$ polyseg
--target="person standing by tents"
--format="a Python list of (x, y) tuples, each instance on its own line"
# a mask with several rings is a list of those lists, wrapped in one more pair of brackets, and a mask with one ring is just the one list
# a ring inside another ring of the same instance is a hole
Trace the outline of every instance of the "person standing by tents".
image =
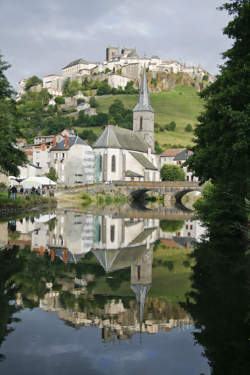
[(17, 190), (15, 186), (13, 186), (11, 190), (11, 199), (14, 200), (16, 199), (16, 196)]
[(12, 187), (10, 184), (8, 187), (8, 199), (10, 199), (11, 195), (11, 191)]

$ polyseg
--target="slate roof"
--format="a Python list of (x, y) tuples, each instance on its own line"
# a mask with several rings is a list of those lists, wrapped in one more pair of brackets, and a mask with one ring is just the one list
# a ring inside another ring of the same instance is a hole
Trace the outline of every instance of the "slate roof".
[(78, 144), (87, 145), (80, 137), (76, 136), (70, 136), (68, 137), (69, 141), (69, 147), (67, 148), (65, 148), (65, 139), (64, 139), (60, 142), (57, 143), (55, 147), (52, 147), (50, 151), (63, 151), (67, 150), (75, 144)]
[(180, 153), (181, 152), (187, 149), (184, 148), (170, 148), (168, 149), (161, 154), (160, 157), (174, 157)]
[(131, 241), (129, 245), (131, 245), (144, 242), (156, 229), (157, 228), (147, 228), (142, 232), (132, 241)]
[(130, 152), (131, 155), (146, 169), (153, 170), (158, 170), (144, 155), (134, 152)]
[(146, 246), (145, 245), (141, 246), (137, 246), (118, 249), (100, 249), (92, 250), (97, 259), (106, 272), (111, 272), (115, 270), (126, 268), (130, 267), (131, 265), (136, 263), (144, 255), (146, 250)]
[(177, 154), (174, 158), (175, 161), (180, 160), (184, 160), (188, 159), (188, 158), (193, 152), (186, 149), (184, 149), (184, 150)]
[(125, 172), (125, 176), (128, 177), (144, 177), (144, 176), (130, 170), (128, 170)]
[(100, 136), (94, 144), (92, 148), (115, 148), (129, 150), (144, 152), (146, 153), (148, 150), (148, 145), (144, 140), (140, 134), (136, 133), (131, 130), (112, 125), (108, 125)]
[(75, 65), (82, 64), (89, 64), (89, 62), (81, 58), (76, 60), (75, 60), (70, 63), (61, 69), (65, 69), (71, 67)]
[(148, 89), (146, 74), (146, 70), (144, 68), (143, 75), (140, 90), (139, 94), (139, 98), (138, 102), (133, 111), (135, 112), (138, 111), (147, 111), (154, 112), (154, 111), (150, 104)]

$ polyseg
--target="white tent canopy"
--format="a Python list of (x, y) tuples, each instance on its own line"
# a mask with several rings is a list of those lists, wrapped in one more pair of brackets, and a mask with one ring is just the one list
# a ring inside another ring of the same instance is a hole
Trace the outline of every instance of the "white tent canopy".
[(46, 177), (29, 177), (20, 183), (20, 185), (22, 185), (24, 189), (31, 189), (32, 187), (37, 188), (42, 188), (42, 186), (56, 186), (56, 183), (50, 179)]

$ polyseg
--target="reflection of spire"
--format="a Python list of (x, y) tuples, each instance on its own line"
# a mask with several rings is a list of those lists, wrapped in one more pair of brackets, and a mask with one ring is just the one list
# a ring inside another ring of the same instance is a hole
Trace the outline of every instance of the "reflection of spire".
[(144, 313), (145, 305), (148, 292), (151, 287), (151, 284), (144, 284), (146, 285), (140, 284), (131, 284), (131, 288), (134, 292), (136, 296), (136, 299), (138, 311), (138, 319), (140, 326), (140, 332), (142, 326)]
[(146, 71), (144, 67), (143, 73), (141, 85), (140, 87), (139, 98), (138, 104), (135, 106), (134, 111), (149, 111), (154, 112), (154, 111), (150, 104), (148, 89), (146, 74)]

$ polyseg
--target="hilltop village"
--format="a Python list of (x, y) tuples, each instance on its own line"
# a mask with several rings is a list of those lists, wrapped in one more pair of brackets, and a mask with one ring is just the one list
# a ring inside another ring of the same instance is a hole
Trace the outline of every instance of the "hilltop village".
[[(57, 176), (57, 184), (67, 186), (81, 185), (99, 182), (126, 181), (160, 181), (160, 171), (163, 165), (168, 164), (182, 165), (190, 155), (190, 151), (184, 148), (168, 149), (158, 156), (155, 152), (154, 125), (154, 110), (150, 103), (146, 73), (146, 68), (144, 68), (141, 81), (138, 102), (133, 110), (133, 130), (127, 129), (112, 125), (105, 126), (102, 133), (95, 142), (92, 147), (71, 130), (65, 130), (57, 134), (46, 136), (35, 136), (33, 144), (27, 144), (26, 139), (17, 139), (17, 147), (23, 150), (27, 155), (29, 162), (25, 167), (19, 167), (21, 179), (47, 175), (52, 167)], [(187, 168), (183, 167), (186, 181), (195, 181), (196, 177)]]
[[(135, 48), (130, 48), (106, 47), (106, 59), (102, 62), (91, 62), (81, 58), (71, 62), (62, 68), (62, 74), (49, 74), (43, 77), (40, 87), (47, 88), (50, 94), (54, 96), (63, 96), (63, 87), (67, 79), (82, 81), (83, 77), (101, 81), (107, 79), (108, 85), (112, 88), (124, 90), (128, 83), (132, 81), (135, 88), (139, 88), (142, 71), (145, 67), (151, 76), (150, 87), (150, 91), (158, 92), (164, 89), (171, 89), (177, 84), (183, 83), (187, 85), (192, 85), (198, 92), (205, 85), (214, 81), (214, 77), (201, 66), (188, 66), (184, 63), (173, 60), (162, 60), (159, 56), (143, 57), (138, 56)], [(22, 79), (19, 83), (17, 99), (18, 101), (24, 93), (27, 79)]]

